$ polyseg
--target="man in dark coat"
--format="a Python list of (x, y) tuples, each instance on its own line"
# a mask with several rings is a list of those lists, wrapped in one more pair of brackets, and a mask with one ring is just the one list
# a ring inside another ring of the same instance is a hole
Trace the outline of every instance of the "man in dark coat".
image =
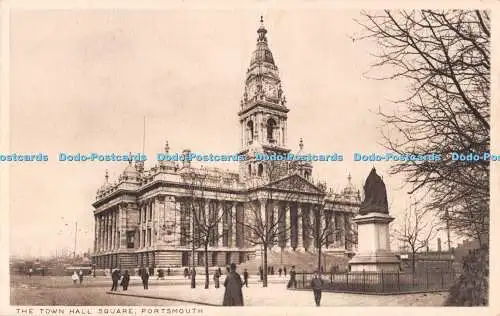
[(220, 286), (220, 284), (219, 280), (221, 275), (219, 273), (219, 269), (215, 270), (215, 271), (213, 276), (215, 288), (219, 288)]
[(318, 272), (319, 271), (315, 271), (313, 279), (311, 281), (311, 287), (313, 291), (316, 306), (320, 306), (321, 297), (323, 284), (323, 281), (320, 276)]
[(260, 281), (263, 281), (263, 269), (260, 265), (259, 267)]
[(292, 266), (291, 270), (290, 271), (290, 279), (288, 283), (287, 288), (289, 288), (293, 286), (295, 289), (297, 286), (296, 275), (295, 266)]
[(130, 276), (128, 270), (125, 270), (120, 285), (122, 285), (124, 291), (126, 291), (128, 288), (129, 283), (130, 279)]
[(244, 269), (244, 274), (243, 272), (244, 280), (244, 284), (247, 288), (248, 286), (248, 279), (249, 275), (247, 269)]
[(143, 269), (141, 277), (144, 289), (148, 289), (149, 275), (149, 273), (147, 269)]
[(286, 267), (283, 268), (284, 275), (286, 278), (287, 274), (287, 270)]
[(118, 283), (118, 282), (120, 278), (120, 271), (118, 269), (114, 269), (112, 272), (111, 276), (112, 278), (112, 286), (111, 291), (117, 291)]
[(231, 271), (226, 277), (224, 282), (225, 290), (223, 301), (223, 306), (243, 306), (243, 298), (242, 289), (243, 283), (240, 276), (236, 271), (236, 264), (232, 263), (230, 267)]
[(282, 273), (282, 269), (281, 266), (278, 270), (278, 273), (281, 278)]

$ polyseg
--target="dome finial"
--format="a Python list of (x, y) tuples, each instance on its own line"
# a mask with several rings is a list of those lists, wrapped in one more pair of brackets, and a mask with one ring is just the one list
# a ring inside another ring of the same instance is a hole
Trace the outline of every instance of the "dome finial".
[(300, 150), (303, 150), (304, 145), (303, 140), (304, 139), (300, 138), (299, 145)]
[(105, 173), (105, 182), (108, 183), (109, 177), (108, 171), (106, 168)]
[(349, 171), (348, 178), (348, 182), (351, 183), (351, 179), (352, 179), (350, 172)]
[(266, 42), (267, 44), (267, 40), (266, 35), (267, 31), (264, 25), (263, 20), (263, 16), (261, 16), (260, 22), (260, 26), (257, 32), (259, 34), (258, 38), (258, 42)]
[(167, 140), (165, 143), (165, 149), (164, 147), (165, 153), (169, 153), (169, 144)]

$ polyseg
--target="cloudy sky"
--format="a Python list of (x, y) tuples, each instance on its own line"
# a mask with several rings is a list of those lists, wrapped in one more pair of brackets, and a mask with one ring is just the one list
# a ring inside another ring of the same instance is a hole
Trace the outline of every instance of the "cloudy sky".
[[(73, 249), (75, 221), (79, 226), (77, 251), (84, 251), (93, 246), (93, 210), (91, 204), (108, 168), (113, 182), (127, 163), (65, 163), (56, 161), (59, 152), (79, 152), (124, 153), (141, 151), (144, 115), (147, 121), (145, 151), (150, 159), (145, 165), (153, 166), (155, 153), (161, 151), (167, 139), (172, 151), (179, 152), (186, 148), (202, 153), (233, 153), (240, 149), (240, 128), (237, 115), (244, 86), (245, 73), (255, 48), (259, 16), (264, 15), (270, 46), (279, 69), (290, 112), (288, 118), (288, 145), (293, 151), (298, 148), (299, 138), (303, 137), (306, 153), (344, 153), (344, 162), (319, 162), (314, 165), (314, 177), (325, 181), (337, 191), (346, 186), (348, 173), (352, 174), (354, 184), (360, 189), (373, 164), (352, 161), (353, 152), (385, 152), (380, 144), (379, 119), (374, 113), (380, 108), (391, 111), (391, 100), (404, 95), (404, 82), (373, 81), (363, 77), (373, 60), (368, 53), (377, 50), (373, 43), (351, 40), (361, 29), (353, 19), (360, 18), (358, 10), (248, 10), (153, 10), (104, 10), (12, 11), (10, 33), (10, 143), (12, 152), (49, 154), (50, 162), (11, 164), (10, 187), (11, 255), (53, 255), (57, 249)], [(376, 163), (376, 167), (387, 185), (391, 213), (396, 216), (409, 201), (405, 190), (401, 190), (401, 179), (387, 175), (387, 163)], [(237, 165), (229, 163), (221, 167), (237, 170)]]

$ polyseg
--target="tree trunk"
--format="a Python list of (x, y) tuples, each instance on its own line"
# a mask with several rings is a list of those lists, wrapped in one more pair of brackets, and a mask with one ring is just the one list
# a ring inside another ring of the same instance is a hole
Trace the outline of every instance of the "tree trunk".
[(209, 287), (209, 271), (208, 254), (208, 243), (205, 243), (205, 251), (204, 255), (205, 275), (205, 287), (203, 288), (208, 289)]
[(318, 245), (318, 264), (317, 269), (318, 273), (319, 273), (323, 272), (321, 270), (321, 257), (322, 253), (321, 249), (322, 249), (320, 245)]
[(415, 274), (416, 266), (415, 268), (416, 262), (416, 250), (412, 250), (412, 273)]
[(267, 244), (264, 244), (263, 247), (264, 264), (263, 269), (263, 287), (267, 287), (268, 282), (267, 281), (267, 273), (268, 269), (267, 260)]

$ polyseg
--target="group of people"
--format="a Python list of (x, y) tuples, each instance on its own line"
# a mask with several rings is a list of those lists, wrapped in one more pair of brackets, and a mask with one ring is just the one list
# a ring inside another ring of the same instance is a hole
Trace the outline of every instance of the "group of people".
[[(236, 272), (236, 263), (231, 263), (227, 268), (227, 273), (223, 284), (225, 288), (223, 299), (223, 306), (244, 306), (242, 289), (244, 286), (248, 287), (248, 279), (249, 275), (247, 269), (244, 270), (242, 279), (239, 273)], [(113, 269), (111, 274), (112, 282), (112, 286), (111, 291), (117, 291), (119, 281), (125, 292), (128, 288), (130, 277), (128, 270), (124, 271), (122, 276), (120, 269)], [(320, 306), (323, 283), (319, 271), (315, 271), (314, 275), (311, 281), (310, 285), (313, 291), (316, 306)], [(141, 267), (139, 271), (144, 289), (148, 289), (148, 285), (150, 273), (147, 268)], [(297, 283), (295, 266), (292, 266), (289, 272), (290, 278), (286, 288), (297, 288)], [(220, 288), (220, 278), (222, 275), (222, 270), (220, 267), (214, 271), (213, 277), (215, 288)], [(75, 284), (78, 279), (80, 279), (80, 284), (83, 280), (83, 272), (81, 271), (77, 276), (76, 271), (73, 275), (73, 280)], [(190, 271), (186, 268), (183, 276), (196, 275), (195, 268)], [(279, 268), (278, 273), (282, 271), (286, 274), (286, 268)], [(259, 267), (259, 272), (262, 279), (262, 267)], [(75, 275), (77, 279), (75, 281)]]
[[(279, 266), (278, 271), (279, 276), (283, 276), (282, 275), (283, 272), (285, 277), (287, 276), (287, 271), (286, 267), (280, 267)], [(275, 271), (274, 266), (268, 266), (267, 269), (267, 275), (274, 275), (275, 273)], [(261, 265), (259, 268), (259, 270), (260, 280), (263, 281), (263, 273), (264, 271)]]
[(78, 273), (75, 271), (73, 272), (72, 277), (73, 284), (77, 284), (78, 280), (80, 284), (82, 284), (84, 276), (83, 272), (81, 269)]
[[(128, 270), (124, 271), (123, 275), (122, 275), (120, 270), (116, 268), (112, 270), (111, 276), (112, 282), (112, 286), (111, 291), (117, 291), (118, 286), (118, 282), (119, 282), (125, 292), (127, 290), (130, 282), (130, 275)], [(141, 267), (138, 272), (141, 278), (144, 289), (148, 289), (149, 287), (149, 281), (150, 273), (149, 269), (147, 269), (143, 267)]]

